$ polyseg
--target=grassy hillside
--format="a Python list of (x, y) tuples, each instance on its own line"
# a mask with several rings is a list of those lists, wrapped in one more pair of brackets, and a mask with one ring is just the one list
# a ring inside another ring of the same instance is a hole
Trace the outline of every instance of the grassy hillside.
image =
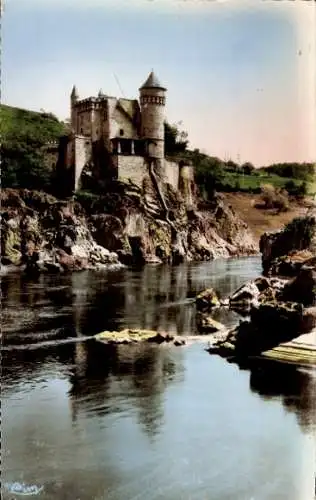
[(14, 137), (18, 140), (19, 137), (23, 139), (26, 135), (30, 137), (34, 140), (38, 140), (39, 144), (58, 139), (58, 137), (64, 133), (65, 127), (64, 123), (60, 122), (53, 114), (41, 112), (41, 113), (31, 111), (0, 104), (0, 131), (2, 139), (5, 140)]
[(51, 172), (47, 165), (45, 155), (45, 147), (49, 141), (58, 141), (60, 136), (64, 134), (66, 129), (65, 124), (61, 122), (53, 115), (49, 113), (39, 113), (12, 107), (5, 105), (0, 105), (0, 123), (1, 145), (2, 169), (2, 187), (20, 187), (34, 189), (44, 189), (50, 186), (51, 180)]

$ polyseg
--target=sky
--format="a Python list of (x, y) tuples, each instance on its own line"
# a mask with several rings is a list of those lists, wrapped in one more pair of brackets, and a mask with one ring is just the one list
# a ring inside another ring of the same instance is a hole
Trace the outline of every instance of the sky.
[(97, 94), (100, 88), (108, 95), (138, 98), (138, 90), (152, 69), (167, 88), (166, 117), (171, 124), (181, 122), (181, 127), (188, 132), (190, 147), (197, 148), (212, 155), (241, 162), (250, 161), (257, 166), (286, 161), (316, 161), (316, 3), (308, 0), (65, 0), (4, 0), (2, 23), (2, 62), (1, 103), (19, 107), (52, 112), (62, 119), (69, 117), (69, 97), (72, 86), (76, 84), (81, 98)]

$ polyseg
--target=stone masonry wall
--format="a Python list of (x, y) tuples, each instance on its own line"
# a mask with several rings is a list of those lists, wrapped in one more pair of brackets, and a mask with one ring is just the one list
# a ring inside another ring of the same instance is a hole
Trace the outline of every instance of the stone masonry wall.
[(118, 180), (122, 182), (128, 182), (130, 178), (130, 180), (135, 184), (141, 188), (144, 179), (148, 174), (148, 170), (147, 165), (143, 157), (139, 156), (125, 156), (113, 156), (114, 162), (117, 167), (118, 175)]
[(179, 189), (185, 201), (187, 207), (193, 208), (194, 204), (194, 170), (193, 166), (185, 165), (180, 167), (179, 176)]
[[(116, 108), (111, 119), (111, 129), (112, 137), (118, 137), (122, 137), (122, 139), (127, 138), (137, 138), (137, 131), (131, 120), (128, 119), (123, 112)], [(122, 129), (124, 133), (122, 136), (120, 134), (120, 129)]]
[(79, 110), (77, 113), (77, 122), (76, 133), (83, 135), (91, 136), (91, 112), (87, 110)]
[(169, 160), (165, 160), (164, 163), (164, 180), (172, 186), (175, 191), (177, 191), (179, 187), (179, 167), (178, 163)]
[(76, 136), (74, 140), (75, 144), (74, 147), (75, 163), (74, 161), (75, 167), (75, 184), (74, 188), (76, 190), (80, 188), (80, 179), (82, 171), (84, 167), (91, 157), (91, 141), (85, 137)]

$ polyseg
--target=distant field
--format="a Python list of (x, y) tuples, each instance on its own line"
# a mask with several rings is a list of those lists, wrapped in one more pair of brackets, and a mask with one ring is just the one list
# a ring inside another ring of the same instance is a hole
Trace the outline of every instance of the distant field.
[(227, 186), (227, 188), (237, 186), (240, 191), (252, 191), (259, 190), (263, 184), (271, 184), (277, 188), (284, 188), (289, 181), (293, 182), (297, 186), (301, 186), (304, 182), (301, 180), (292, 178), (282, 177), (275, 174), (255, 174), (249, 175), (232, 172), (225, 172), (222, 182), (223, 187)]

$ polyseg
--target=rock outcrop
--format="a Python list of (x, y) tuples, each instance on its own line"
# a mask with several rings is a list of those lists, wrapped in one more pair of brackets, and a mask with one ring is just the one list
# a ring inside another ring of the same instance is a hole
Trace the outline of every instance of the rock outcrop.
[(1, 219), (1, 258), (2, 264), (19, 266), (23, 265), (28, 272), (39, 272), (43, 271), (58, 272), (66, 270), (72, 271), (98, 267), (106, 265), (119, 265), (118, 255), (103, 246), (97, 244), (93, 238), (87, 221), (80, 206), (74, 202), (61, 202), (46, 194), (24, 190), (19, 192), (12, 190), (4, 190), (2, 194)]
[(316, 257), (316, 208), (314, 208), (304, 217), (296, 218), (284, 227), (282, 231), (271, 233), (264, 233), (260, 240), (260, 251), (262, 255), (262, 262), (264, 274), (274, 275), (295, 276), (300, 268), (307, 264), (315, 265)]
[[(118, 252), (123, 259), (141, 264), (148, 262), (166, 262), (176, 264), (184, 261), (201, 260), (211, 260), (220, 257), (225, 258), (236, 255), (247, 255), (256, 253), (256, 245), (246, 224), (237, 217), (230, 208), (225, 205), (221, 196), (217, 194), (211, 204), (200, 205), (196, 199), (196, 210), (188, 210), (179, 192), (175, 192), (170, 185), (161, 183), (159, 195), (149, 177), (145, 180), (142, 188), (130, 183), (125, 185), (116, 183), (109, 194), (99, 199), (99, 208), (95, 205), (93, 209), (104, 213), (100, 216), (93, 214), (91, 218), (93, 224), (98, 229), (92, 234), (101, 245), (106, 241), (108, 249)], [(110, 232), (117, 238), (111, 237), (111, 243), (106, 234)], [(112, 225), (114, 230), (108, 229)]]
[[(229, 307), (241, 313), (248, 315), (248, 319), (240, 322), (238, 326), (230, 330), (215, 332), (210, 342), (209, 351), (225, 356), (244, 357), (260, 354), (281, 344), (292, 340), (299, 336), (313, 331), (316, 327), (316, 250), (315, 246), (316, 220), (314, 214), (309, 214), (307, 217), (295, 220), (278, 233), (263, 236), (261, 243), (263, 267), (267, 276), (262, 276), (240, 287), (229, 299)], [(207, 322), (205, 317), (202, 323), (199, 317), (196, 324), (204, 326)]]
[(159, 344), (166, 343), (171, 343), (177, 346), (182, 346), (186, 343), (184, 338), (175, 336), (168, 333), (162, 332), (158, 332), (150, 330), (134, 329), (126, 329), (119, 331), (105, 331), (100, 333), (95, 336), (95, 339), (102, 342), (106, 344), (112, 344), (116, 345), (127, 344), (133, 344), (143, 342), (147, 342)]
[[(163, 184), (158, 196), (149, 175), (142, 188), (130, 183), (113, 183), (106, 194), (84, 196), (80, 194), (69, 200), (61, 201), (45, 193), (26, 190), (18, 190), (6, 189), (2, 191), (1, 221), (2, 231), (1, 243), (2, 253), (2, 264), (19, 266), (24, 264), (28, 270), (41, 271), (77, 270), (111, 264), (138, 264), (167, 262), (172, 264), (193, 260), (209, 260), (219, 257), (256, 254), (256, 245), (245, 223), (239, 219), (218, 195), (206, 206), (199, 206), (197, 201), (197, 210), (188, 210), (180, 193), (174, 191), (170, 185)], [(165, 206), (169, 207), (167, 219)], [(162, 206), (161, 197), (162, 191), (164, 202)]]
[(196, 307), (198, 311), (206, 311), (216, 307), (220, 306), (220, 301), (216, 293), (216, 292), (213, 288), (209, 288), (197, 295), (196, 300)]

